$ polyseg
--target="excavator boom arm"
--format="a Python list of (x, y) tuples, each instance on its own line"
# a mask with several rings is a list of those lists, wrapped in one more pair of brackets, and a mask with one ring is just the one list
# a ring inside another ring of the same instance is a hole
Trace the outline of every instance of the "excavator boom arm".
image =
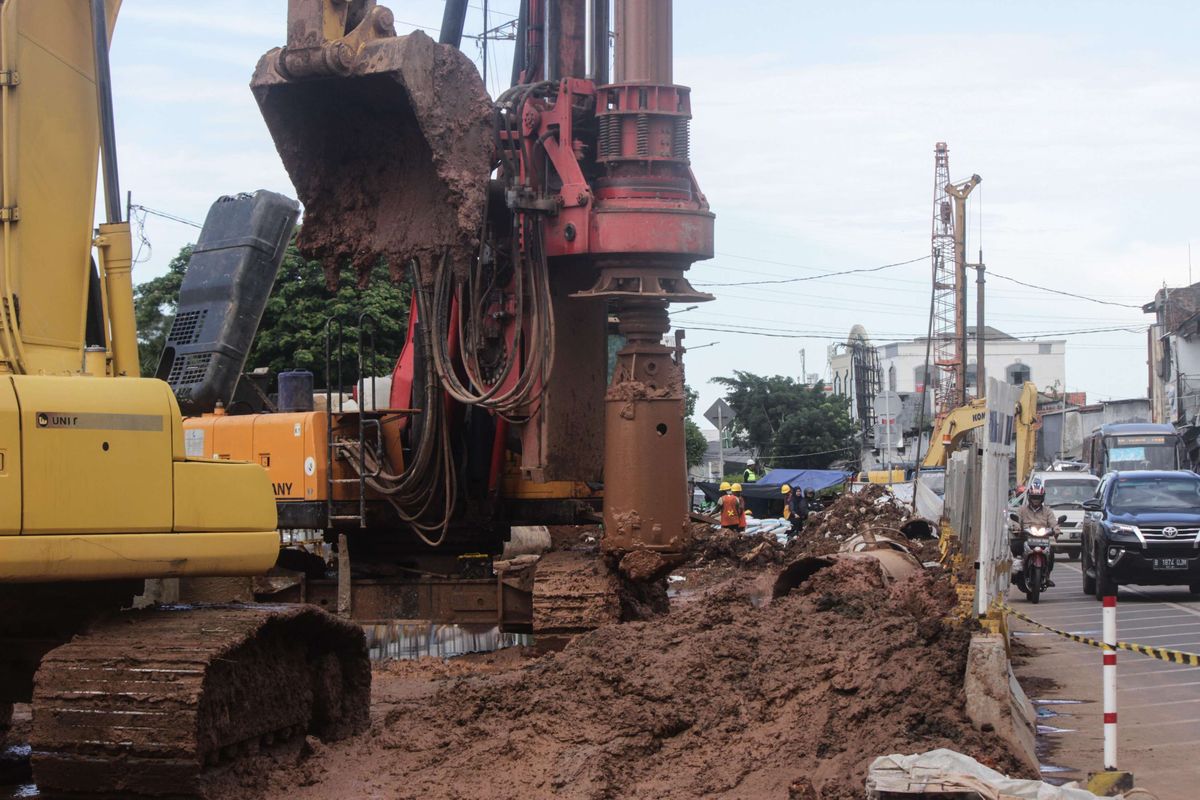
[[(934, 429), (929, 447), (921, 466), (927, 468), (944, 467), (950, 455), (960, 446), (965, 435), (983, 425), (987, 418), (986, 398), (978, 398), (949, 412)], [(1023, 481), (1032, 473), (1036, 447), (1037, 411), (1037, 389), (1033, 382), (1025, 382), (1016, 411), (1016, 471), (1018, 483)]]

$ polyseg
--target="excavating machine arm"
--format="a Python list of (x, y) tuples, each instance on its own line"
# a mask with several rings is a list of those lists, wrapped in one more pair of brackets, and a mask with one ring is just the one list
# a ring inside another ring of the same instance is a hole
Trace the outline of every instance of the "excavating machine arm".
[[(133, 315), (128, 225), (122, 224), (114, 157), (105, 158), (105, 184), (110, 203), (106, 222), (93, 237), (99, 153), (113, 154), (111, 107), (107, 108), (107, 43), (121, 0), (9, 0), (0, 5), (0, 211), (0, 371), (19, 374), (104, 374), (106, 360), (114, 358), (115, 374), (137, 374), (136, 336)], [(104, 356), (84, 367), (85, 346)], [(102, 273), (92, 266), (92, 247), (96, 247)]]
[[(923, 461), (922, 467), (944, 467), (950, 455), (960, 446), (965, 435), (983, 425), (987, 420), (986, 398), (979, 398), (953, 410), (942, 419), (940, 425), (934, 430), (928, 451)], [(1035, 383), (1025, 382), (1016, 411), (1016, 471), (1018, 482), (1025, 480), (1032, 471), (1036, 448), (1037, 392)]]
[(981, 397), (951, 411), (944, 417), (933, 432), (928, 450), (922, 464), (923, 467), (944, 467), (951, 453), (958, 448), (964, 436), (972, 430), (981, 427), (986, 420), (986, 400)]
[(1032, 382), (1025, 382), (1016, 411), (1016, 476), (1018, 484), (1025, 482), (1033, 472), (1036, 450), (1036, 432), (1038, 428), (1037, 405), (1037, 388)]

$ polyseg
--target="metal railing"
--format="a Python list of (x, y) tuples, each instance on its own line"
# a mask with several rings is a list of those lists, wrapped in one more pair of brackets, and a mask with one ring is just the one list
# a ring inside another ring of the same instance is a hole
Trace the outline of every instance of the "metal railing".
[[(333, 392), (336, 359), (337, 410), (343, 419), (346, 415), (344, 393), (344, 326), (340, 319), (328, 318), (325, 325), (325, 355), (327, 442), (327, 525), (332, 528), (335, 522), (357, 522), (360, 528), (366, 528), (366, 499), (367, 479), (378, 478), (383, 468), (380, 461), (373, 470), (368, 470), (366, 463), (366, 432), (369, 427), (375, 434), (377, 453), (383, 451), (381, 423), (374, 410), (378, 408), (374, 374), (370, 378), (371, 413), (365, 410), (367, 380), (366, 371), (373, 372), (376, 352), (374, 331), (375, 320), (365, 312), (358, 317), (356, 355), (358, 376), (356, 380), (357, 392), (357, 441), (350, 441), (335, 436)], [(338, 485), (358, 483), (358, 514), (335, 514), (335, 490)], [(356, 478), (336, 478), (334, 467), (338, 458), (357, 458)]]

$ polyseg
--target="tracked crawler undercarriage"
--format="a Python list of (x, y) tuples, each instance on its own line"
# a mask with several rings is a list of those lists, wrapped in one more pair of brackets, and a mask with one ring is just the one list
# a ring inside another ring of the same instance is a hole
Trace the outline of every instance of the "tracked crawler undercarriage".
[(163, 607), (112, 615), (44, 656), (34, 681), (32, 755), (35, 782), (44, 796), (185, 797), (228, 797), (230, 785), (260, 758), (294, 753), (308, 734), (332, 740), (364, 729), (368, 722), (370, 673), (363, 633), (357, 626), (307, 605), (259, 606)]

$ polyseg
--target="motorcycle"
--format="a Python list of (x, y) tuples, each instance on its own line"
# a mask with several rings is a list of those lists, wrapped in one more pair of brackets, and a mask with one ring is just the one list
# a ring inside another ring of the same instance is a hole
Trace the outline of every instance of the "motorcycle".
[(1015, 582), (1033, 604), (1037, 604), (1048, 579), (1049, 560), (1053, 545), (1054, 538), (1049, 530), (1043, 527), (1030, 527), (1023, 530), (1023, 551), (1019, 567), (1015, 566)]
[[(1013, 564), (1012, 582), (1025, 594), (1031, 603), (1037, 604), (1043, 591), (1047, 588), (1054, 541), (1055, 539), (1051, 530), (1045, 527), (1033, 526), (1022, 530), (1022, 554)], [(1065, 514), (1058, 519), (1061, 526), (1066, 519)]]

